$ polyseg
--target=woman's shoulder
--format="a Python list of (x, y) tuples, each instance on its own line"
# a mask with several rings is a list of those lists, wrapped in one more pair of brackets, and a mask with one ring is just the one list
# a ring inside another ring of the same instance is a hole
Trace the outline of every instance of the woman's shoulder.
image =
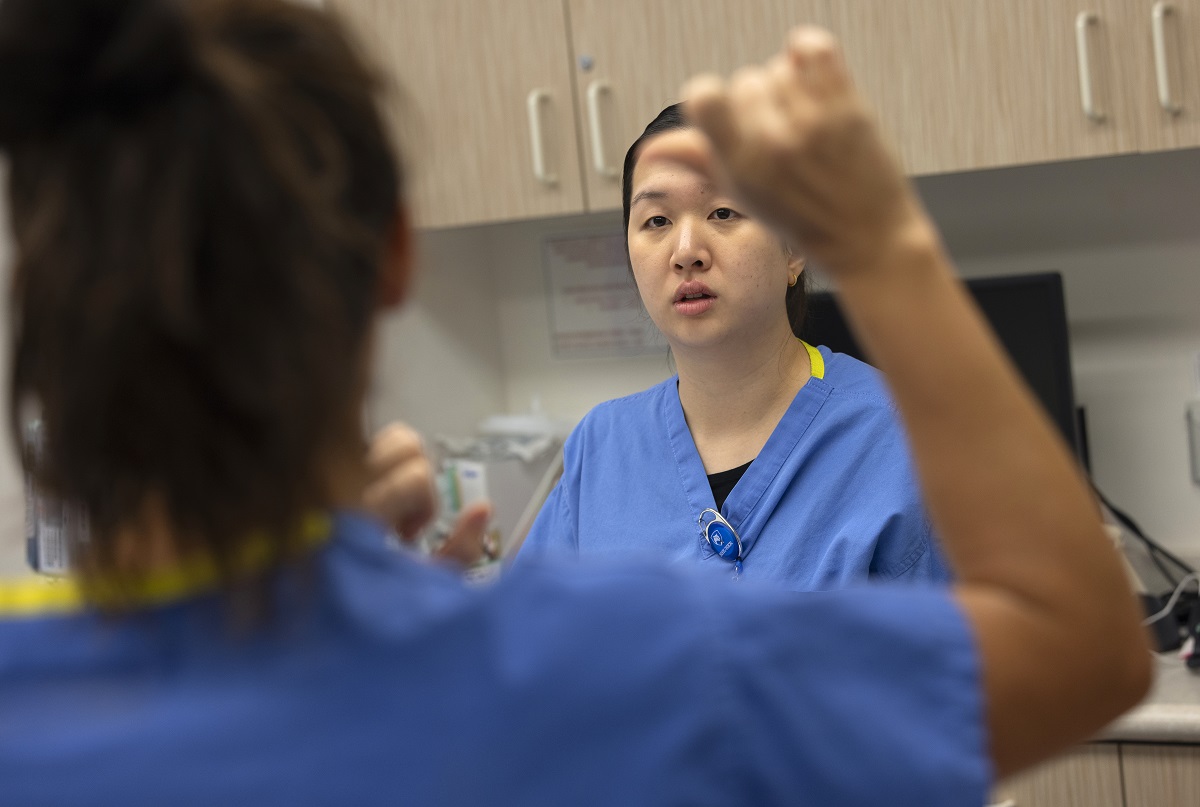
[(659, 410), (666, 395), (673, 394), (677, 381), (674, 376), (644, 390), (597, 404), (584, 416), (574, 430), (572, 436), (593, 429), (606, 429), (615, 424), (628, 425), (650, 417)]
[(848, 399), (857, 399), (861, 405), (885, 407), (894, 410), (894, 403), (886, 384), (885, 377), (874, 367), (850, 355), (832, 351), (822, 345), (818, 349), (824, 358), (824, 375), (821, 379), (830, 390), (831, 395)]

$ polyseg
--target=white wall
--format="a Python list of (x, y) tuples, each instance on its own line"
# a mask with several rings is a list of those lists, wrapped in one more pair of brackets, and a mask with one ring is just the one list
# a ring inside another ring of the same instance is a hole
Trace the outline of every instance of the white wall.
[[(598, 402), (647, 388), (670, 375), (666, 352), (632, 358), (601, 358), (567, 361), (554, 358), (551, 351), (549, 313), (542, 253), (542, 239), (560, 234), (621, 232), (621, 213), (614, 213), (518, 223), (489, 229), (493, 253), (501, 258), (495, 269), (501, 347), (503, 355), (506, 405), (511, 412), (527, 411), (535, 397), (547, 413), (575, 422)], [(631, 278), (629, 293), (630, 306), (641, 308)]]
[(977, 275), (1050, 271), (1063, 272), (1069, 311), (1076, 399), (1086, 410), (1092, 473), (1097, 485), (1114, 503), (1131, 513), (1150, 535), (1181, 554), (1200, 558), (1200, 487), (1191, 482), (1184, 407), (1189, 398), (1200, 397), (1196, 376), (1197, 358), (1200, 353), (1200, 240), (1189, 242), (1038, 253), (961, 262), (964, 274)]
[(1093, 479), (1111, 500), (1134, 516), (1149, 534), (1187, 558), (1200, 560), (1200, 487), (1192, 483), (1187, 450), (1185, 403), (1198, 396), (1197, 359), (1200, 354), (1200, 206), (1195, 202), (1200, 183), (1200, 150), (1067, 163), (925, 179), (920, 185), (930, 208), (942, 226), (962, 273), (967, 277), (1057, 270), (1064, 275), (1077, 403), (1086, 407)]
[(419, 265), (413, 297), (401, 311), (384, 321), (377, 350), (376, 382), (370, 396), (369, 419), (375, 427), (395, 418), (404, 419), (426, 433), (468, 434), (480, 419), (505, 408), (502, 356), (495, 285), (500, 274), (498, 257), (483, 228), (426, 232), (420, 240)]

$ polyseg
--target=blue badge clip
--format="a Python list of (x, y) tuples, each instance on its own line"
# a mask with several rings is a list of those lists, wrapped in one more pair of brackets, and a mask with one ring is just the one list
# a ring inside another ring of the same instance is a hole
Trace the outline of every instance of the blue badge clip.
[(698, 522), (702, 529), (705, 539), (716, 555), (727, 561), (733, 563), (735, 571), (735, 579), (742, 573), (743, 549), (741, 540), (736, 531), (728, 521), (717, 511), (711, 508), (706, 508), (700, 515)]

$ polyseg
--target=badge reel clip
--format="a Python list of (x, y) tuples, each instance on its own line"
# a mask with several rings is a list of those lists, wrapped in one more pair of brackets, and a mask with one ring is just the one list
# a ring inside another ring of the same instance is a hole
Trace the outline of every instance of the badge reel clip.
[(739, 578), (743, 568), (743, 547), (739, 536), (732, 526), (720, 513), (713, 509), (708, 508), (700, 513), (698, 522), (702, 529), (705, 539), (717, 556), (733, 564), (735, 573), (734, 580)]

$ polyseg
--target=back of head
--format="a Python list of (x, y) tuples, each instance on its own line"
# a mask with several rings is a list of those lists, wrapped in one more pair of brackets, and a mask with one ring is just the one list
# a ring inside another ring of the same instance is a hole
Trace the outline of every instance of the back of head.
[(320, 463), (355, 428), (366, 368), (363, 358), (376, 298), (379, 262), (395, 218), (401, 177), (375, 103), (376, 84), (334, 19), (319, 11), (276, 0), (6, 0), (0, 4), (0, 143), (10, 160), (10, 200), (16, 248), (12, 287), (12, 426), (18, 439), (31, 406), (41, 416), (44, 453), (24, 459), (39, 484), (82, 506), (92, 525), (85, 568), (103, 572), (114, 562), (114, 535), (153, 512), (165, 517), (184, 551), (200, 550), (227, 561), (248, 532), (261, 530), (282, 542), (328, 494)]

